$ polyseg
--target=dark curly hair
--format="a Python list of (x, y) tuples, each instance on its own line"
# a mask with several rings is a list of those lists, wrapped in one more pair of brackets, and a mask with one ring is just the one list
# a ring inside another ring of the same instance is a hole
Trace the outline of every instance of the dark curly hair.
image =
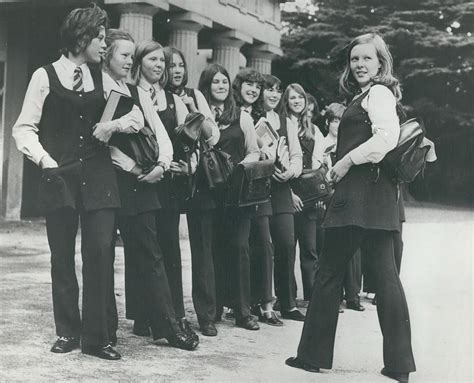
[(76, 8), (69, 13), (64, 20), (60, 29), (61, 53), (67, 56), (70, 53), (76, 56), (85, 50), (91, 41), (99, 35), (100, 27), (108, 28), (108, 22), (109, 24), (107, 13), (95, 4), (91, 4), (88, 8)]
[(244, 105), (244, 101), (241, 95), (241, 87), (244, 82), (257, 82), (260, 86), (260, 92), (259, 96), (256, 101), (252, 105), (252, 110), (251, 115), (255, 123), (258, 119), (264, 115), (263, 100), (264, 78), (262, 74), (256, 70), (251, 68), (244, 68), (238, 72), (232, 84), (236, 104), (239, 108)]

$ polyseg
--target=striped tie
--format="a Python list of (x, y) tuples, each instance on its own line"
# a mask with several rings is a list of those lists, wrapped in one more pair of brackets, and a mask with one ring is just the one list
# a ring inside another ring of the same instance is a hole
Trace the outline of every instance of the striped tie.
[(156, 92), (155, 88), (153, 87), (154, 86), (150, 87), (150, 93), (152, 102), (155, 109), (156, 110), (158, 110), (158, 104)]
[(84, 88), (83, 87), (82, 75), (82, 71), (80, 67), (76, 67), (74, 71), (73, 80), (73, 91), (78, 92), (83, 92)]

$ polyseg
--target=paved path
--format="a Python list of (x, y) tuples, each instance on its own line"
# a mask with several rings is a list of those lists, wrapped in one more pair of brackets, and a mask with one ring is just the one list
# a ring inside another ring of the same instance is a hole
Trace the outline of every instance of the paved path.
[[(124, 358), (117, 362), (110, 362), (83, 355), (78, 351), (63, 355), (51, 354), (49, 349), (54, 338), (50, 284), (48, 247), (43, 223), (0, 223), (0, 299), (1, 304), (0, 349), (0, 381), (103, 380), (144, 381), (283, 382), (391, 382), (378, 373), (382, 365), (382, 342), (374, 305), (362, 300), (367, 310), (362, 313), (346, 310), (340, 317), (336, 343), (334, 369), (320, 374), (311, 374), (286, 367), (283, 360), (295, 353), (302, 327), (301, 323), (286, 321), (283, 329), (262, 325), (259, 332), (251, 332), (235, 327), (227, 319), (218, 327), (219, 335), (215, 338), (201, 337), (201, 344), (196, 352), (188, 352), (167, 347), (166, 342), (155, 344), (150, 340), (134, 336), (130, 333), (131, 322), (124, 319), (123, 254), (121, 247), (117, 251), (116, 274), (116, 290), (120, 320), (118, 347)], [(455, 209), (425, 208), (408, 208), (408, 222), (405, 227), (405, 250), (402, 266), (402, 277), (411, 313), (414, 350), (418, 371), (410, 376), (411, 382), (473, 382), (472, 360), (473, 264), (474, 213)], [(190, 271), (189, 248), (187, 241), (182, 240), (186, 304), (189, 316), (195, 324), (190, 298)], [(80, 269), (80, 255), (76, 266)]]

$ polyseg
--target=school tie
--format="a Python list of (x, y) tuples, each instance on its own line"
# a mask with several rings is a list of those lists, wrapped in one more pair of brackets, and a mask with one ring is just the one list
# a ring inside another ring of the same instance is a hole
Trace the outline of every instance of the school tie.
[(83, 92), (84, 88), (83, 86), (83, 82), (82, 75), (83, 77), (82, 71), (80, 67), (76, 67), (74, 71), (73, 80), (73, 91), (78, 92)]
[(150, 91), (150, 96), (155, 110), (158, 110), (158, 104), (156, 91), (154, 87), (152, 86), (149, 91)]
[(215, 121), (218, 122), (220, 117), (222, 113), (219, 107), (215, 107), (214, 110)]

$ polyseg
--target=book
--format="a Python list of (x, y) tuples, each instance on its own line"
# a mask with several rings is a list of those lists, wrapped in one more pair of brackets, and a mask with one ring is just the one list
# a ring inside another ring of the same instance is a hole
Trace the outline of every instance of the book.
[(114, 90), (112, 90), (108, 97), (107, 102), (99, 122), (105, 122), (113, 120), (121, 117), (125, 115), (131, 111), (134, 104), (134, 99), (124, 94)]
[(288, 146), (286, 141), (286, 137), (282, 136), (284, 137), (280, 137), (277, 141), (276, 157), (275, 162), (275, 166), (281, 170), (283, 172), (289, 169), (290, 164), (289, 155), (289, 151)]
[(261, 141), (264, 146), (271, 147), (278, 142), (279, 136), (277, 132), (273, 129), (268, 121), (265, 117), (261, 117), (256, 124), (255, 129), (257, 134)]

